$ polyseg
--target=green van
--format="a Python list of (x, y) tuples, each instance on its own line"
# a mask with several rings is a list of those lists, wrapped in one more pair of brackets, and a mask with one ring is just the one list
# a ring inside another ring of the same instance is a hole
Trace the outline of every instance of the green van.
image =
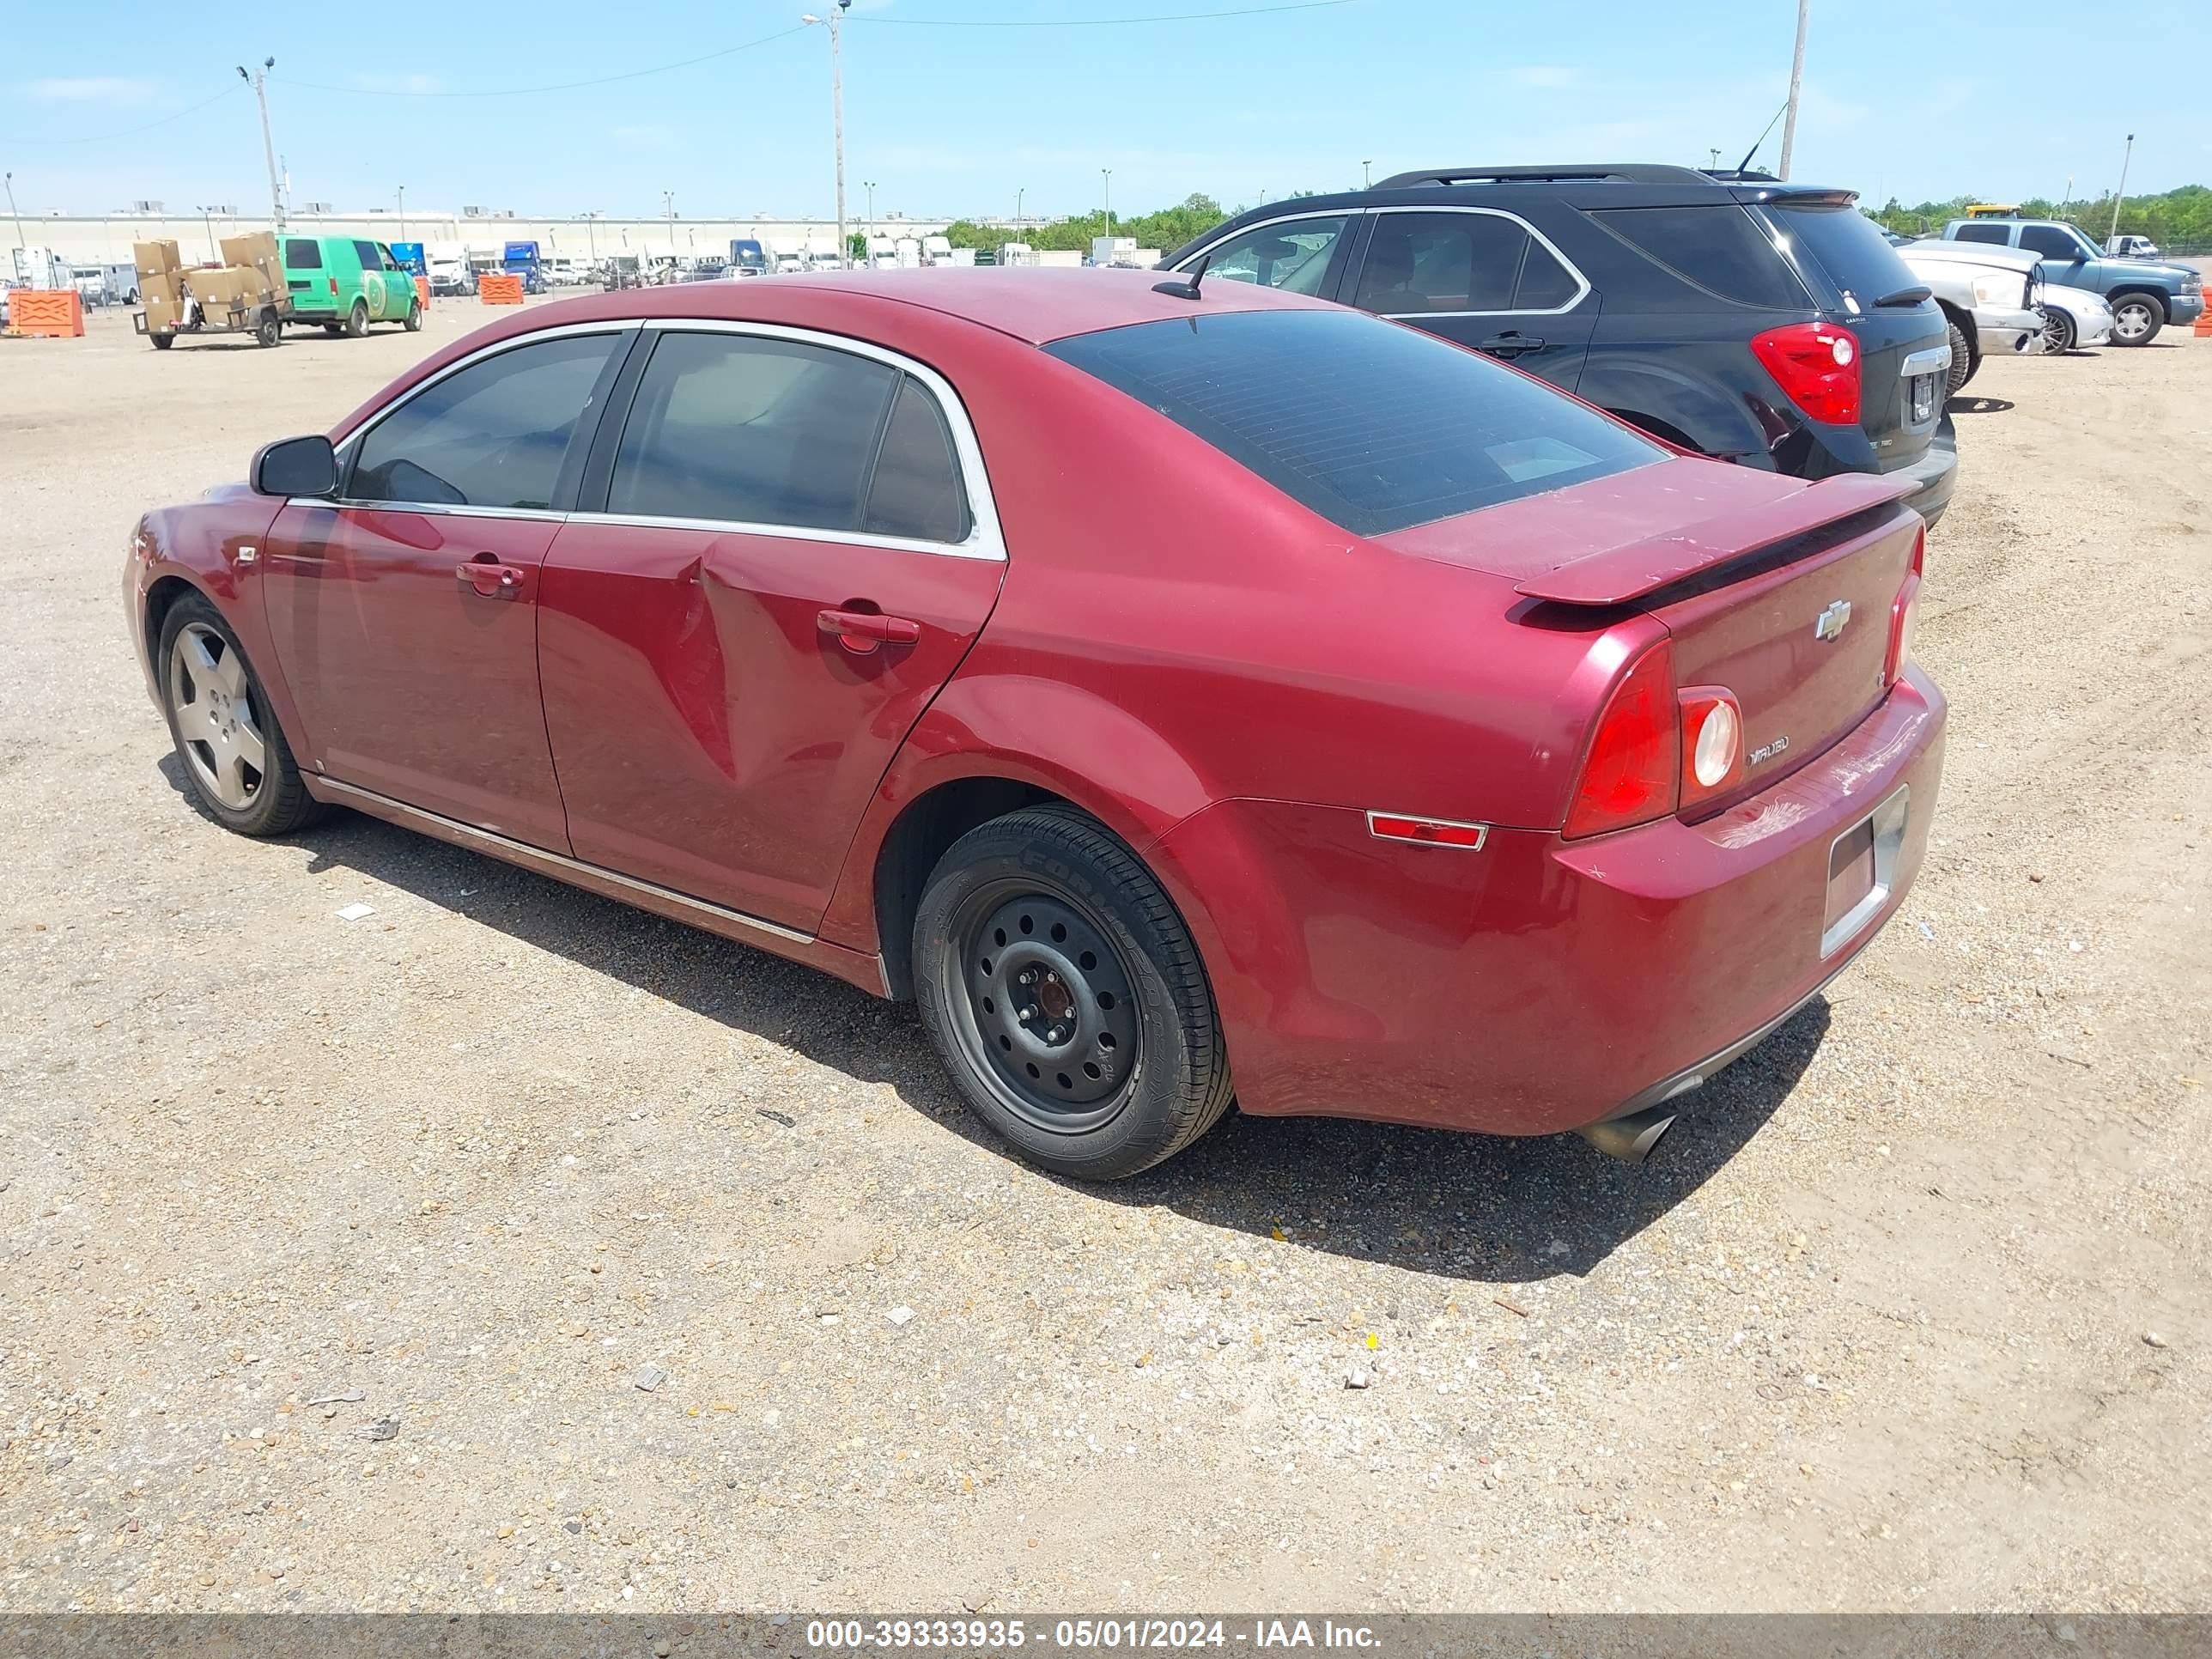
[(328, 236), (285, 236), (283, 240), (283, 262), (295, 323), (319, 323), (328, 333), (364, 337), (371, 322), (400, 322), (410, 331), (421, 329), (421, 306), (411, 274), (403, 269), (385, 245), (368, 240)]

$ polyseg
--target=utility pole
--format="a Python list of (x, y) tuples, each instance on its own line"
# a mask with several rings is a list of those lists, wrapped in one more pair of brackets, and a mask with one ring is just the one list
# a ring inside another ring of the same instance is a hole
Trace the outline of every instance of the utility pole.
[(2118, 189), (2115, 195), (2113, 209), (2108, 238), (2117, 235), (2117, 230), (2132, 149), (2133, 134), (2130, 133), (2127, 137), (2122, 172)]
[(260, 70), (251, 73), (241, 64), (236, 71), (253, 86), (258, 104), (272, 204), (272, 210), (276, 228), (281, 231), (285, 228), (286, 216), (271, 136), (265, 89), (267, 71), (273, 68), (274, 58), (266, 57)]
[(8, 197), (11, 216), (14, 222), (18, 247), (21, 249), (25, 245), (21, 222), (20, 212), (12, 192), (12, 170), (5, 173), (6, 193)]
[(1810, 0), (1798, 0), (1796, 38), (1779, 167), (1779, 177), (1785, 181), (1790, 178), (1801, 94)]
[(1110, 180), (1112, 168), (1101, 168), (1104, 184), (1104, 212), (1106, 236), (1110, 240), (1113, 234), (1113, 225), (1110, 199)]
[(832, 76), (833, 127), (837, 257), (841, 268), (848, 262), (844, 171), (842, 96), (841, 28), (842, 15), (851, 5), (851, 0), (836, 0), (828, 9), (827, 19), (811, 13), (803, 15), (802, 22), (808, 24), (825, 23), (830, 33)]

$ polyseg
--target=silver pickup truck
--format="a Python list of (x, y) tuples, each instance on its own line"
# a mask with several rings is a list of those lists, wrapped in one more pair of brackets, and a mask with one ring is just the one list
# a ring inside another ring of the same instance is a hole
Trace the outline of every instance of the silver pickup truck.
[(1952, 352), (1948, 392), (1956, 394), (1989, 355), (2032, 355), (2042, 348), (2045, 320), (2038, 307), (2042, 287), (2034, 255), (1973, 243), (1925, 240), (1899, 245), (1896, 252), (1915, 276), (1928, 286), (1949, 323)]

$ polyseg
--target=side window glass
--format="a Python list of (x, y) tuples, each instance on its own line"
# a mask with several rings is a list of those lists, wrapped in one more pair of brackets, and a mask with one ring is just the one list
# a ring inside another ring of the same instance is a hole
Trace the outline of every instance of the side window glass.
[[(1347, 222), (1341, 216), (1270, 224), (1239, 234), (1212, 251), (1206, 279), (1243, 281), (1311, 296), (1319, 295), (1333, 252)], [(1188, 270), (1196, 262), (1186, 261), (1182, 269)]]
[(1542, 244), (1531, 238), (1527, 248), (1513, 308), (1522, 311), (1555, 309), (1566, 306), (1576, 295), (1580, 285), (1573, 273)]
[(1744, 305), (1768, 308), (1791, 308), (1806, 304), (1808, 294), (1770, 238), (1740, 206), (1727, 203), (1690, 206), (1602, 210), (1591, 216), (1595, 222), (1674, 274), (1717, 295)]
[(374, 243), (362, 240), (355, 240), (352, 245), (356, 258), (364, 271), (380, 270), (380, 264)]
[(2056, 226), (2027, 226), (2021, 232), (2021, 247), (2044, 257), (2065, 261), (2071, 261), (2083, 257), (2079, 244), (2070, 232)]
[(550, 506), (568, 447), (617, 335), (562, 337), (516, 348), (454, 373), (421, 392), (373, 428), (363, 439), (347, 492), (350, 500), (540, 510)]
[(315, 240), (307, 238), (293, 238), (286, 240), (283, 263), (289, 267), (297, 270), (321, 270), (323, 265), (319, 245)]
[(725, 334), (664, 332), (641, 381), (613, 464), (607, 507), (614, 514), (852, 531), (860, 525), (863, 488), (899, 373), (876, 361), (813, 344)]
[(904, 378), (873, 471), (862, 529), (870, 532), (951, 544), (964, 540), (969, 530), (969, 514), (951, 433), (934, 398), (913, 376)]
[(1513, 310), (1522, 260), (1531, 238), (1517, 221), (1487, 213), (1378, 214), (1353, 303), (1360, 308), (1388, 316), (1452, 312), (1508, 312)]

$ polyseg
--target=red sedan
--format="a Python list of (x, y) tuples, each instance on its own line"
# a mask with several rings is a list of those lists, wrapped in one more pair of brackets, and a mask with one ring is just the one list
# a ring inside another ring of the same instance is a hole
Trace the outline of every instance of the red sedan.
[(1801, 481), (1683, 455), (1500, 363), (1390, 322), (1250, 285), (1103, 272), (940, 270), (686, 287), (588, 297), (509, 315), (434, 356), (321, 436), (267, 446), (247, 483), (144, 517), (126, 566), (128, 623), (191, 786), (209, 815), (249, 836), (291, 831), (326, 804), (348, 806), (822, 968), (882, 996), (914, 998), (962, 1094), (1027, 1157), (1082, 1177), (1127, 1176), (1188, 1146), (1224, 1112), (1345, 1115), (1519, 1135), (1579, 1129), (1608, 1152), (1640, 1158), (1692, 1089), (1816, 994), (1891, 915), (1920, 863), (1940, 781), (1944, 702), (1909, 659), (1923, 526), (1878, 477)]

